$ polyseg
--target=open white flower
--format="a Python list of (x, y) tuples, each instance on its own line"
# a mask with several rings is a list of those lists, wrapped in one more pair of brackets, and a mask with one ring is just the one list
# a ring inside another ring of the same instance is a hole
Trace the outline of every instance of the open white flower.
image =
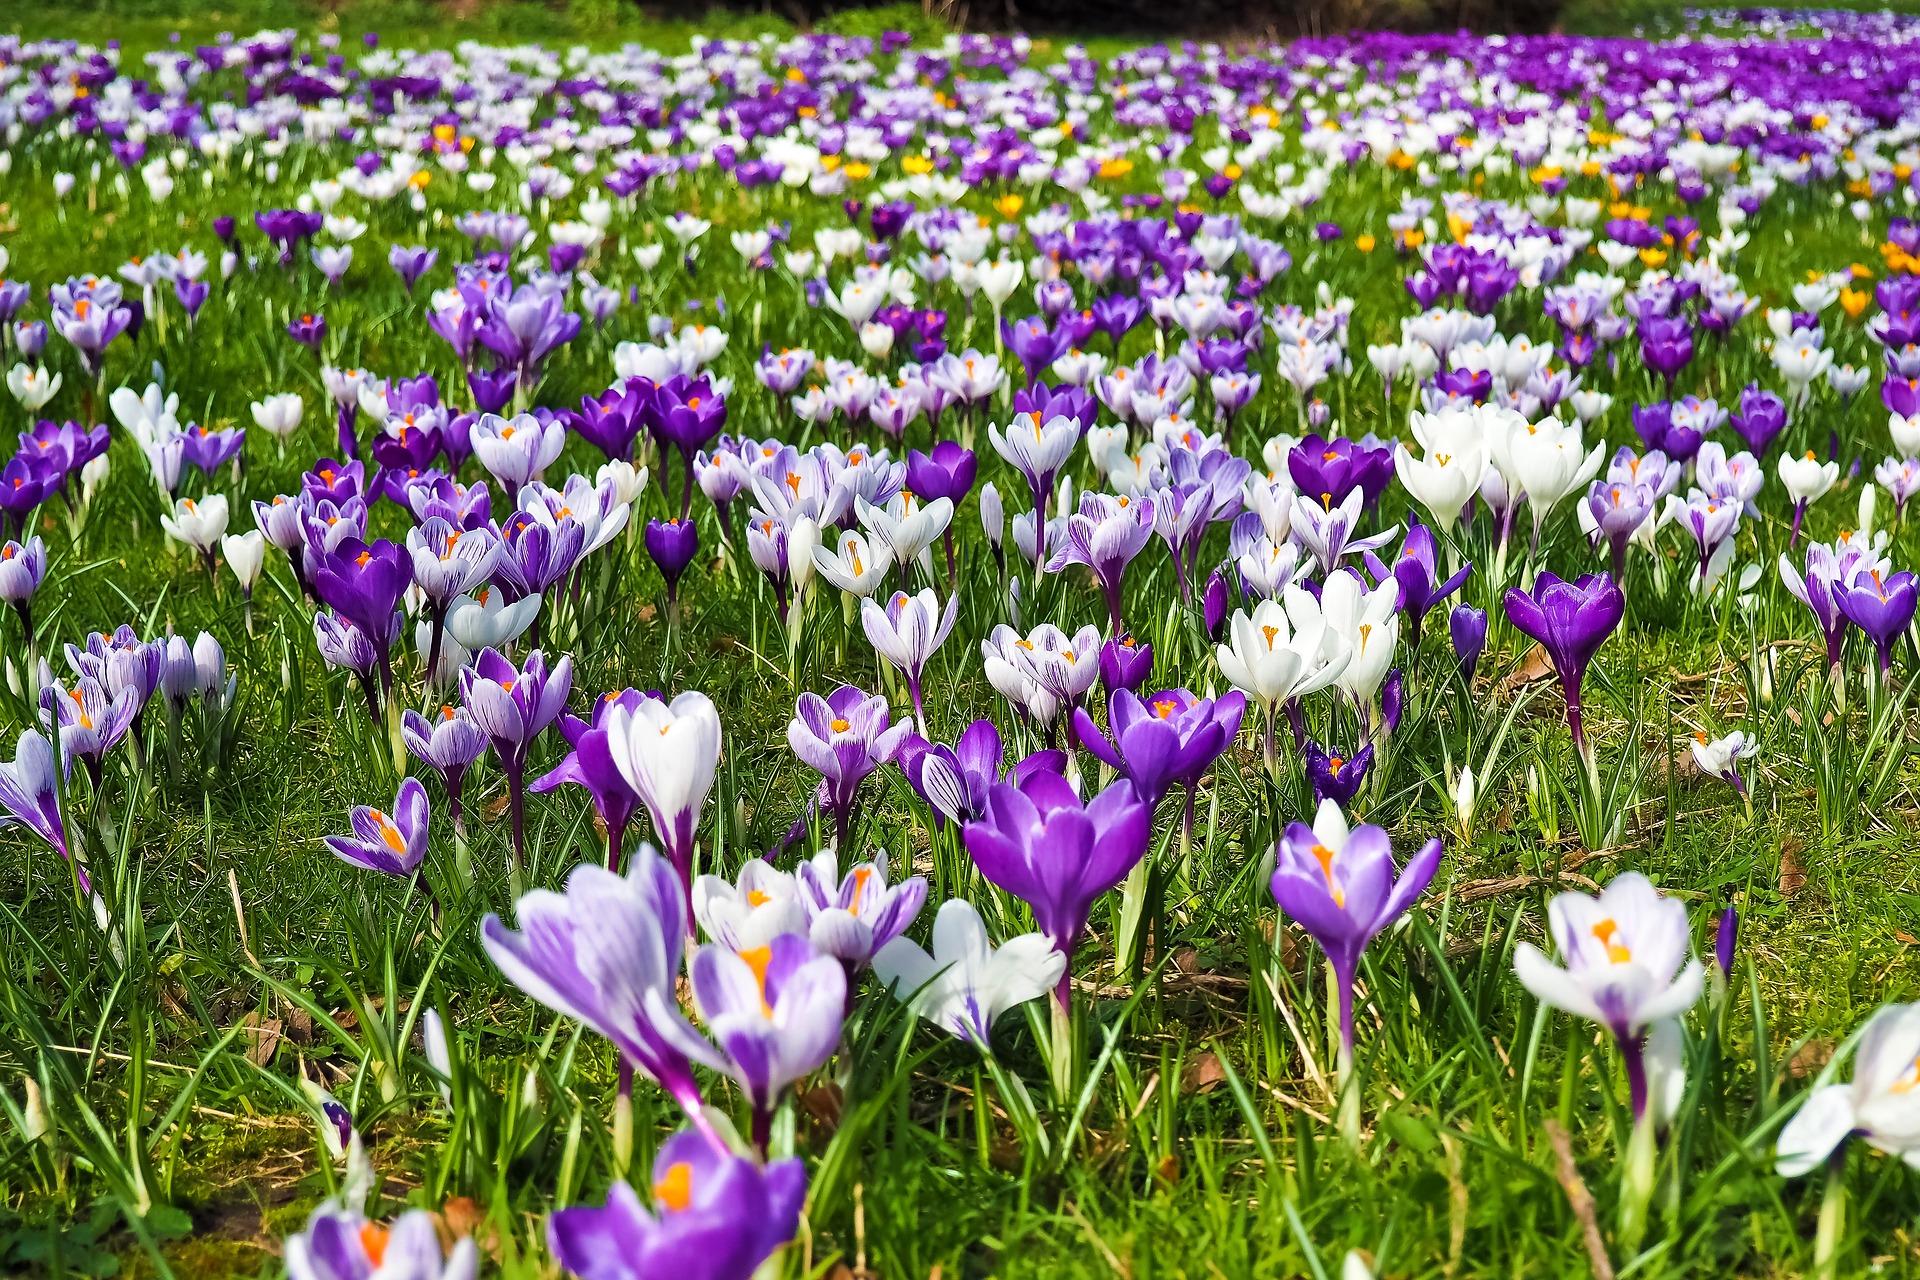
[(914, 1012), (962, 1040), (988, 1050), (993, 1023), (1008, 1009), (1044, 995), (1054, 987), (1065, 970), (1066, 959), (1040, 932), (1029, 933), (1010, 939), (998, 949), (992, 948), (977, 910), (962, 898), (943, 903), (933, 925), (933, 955), (904, 936), (887, 943), (873, 957), (874, 974), (898, 999), (907, 1001)]
[(1521, 983), (1544, 1003), (1603, 1024), (1625, 1045), (1656, 1022), (1681, 1015), (1699, 999), (1704, 986), (1704, 969), (1690, 954), (1690, 932), (1685, 906), (1679, 900), (1663, 898), (1645, 876), (1632, 871), (1616, 877), (1596, 898), (1577, 892), (1559, 893), (1548, 905), (1549, 929), (1565, 967), (1556, 966), (1532, 943), (1520, 943), (1513, 963)]
[(842, 531), (836, 553), (817, 546), (812, 549), (813, 566), (822, 578), (841, 590), (862, 598), (871, 596), (884, 579), (892, 563), (890, 549), (883, 543), (871, 543), (856, 530)]
[(1826, 1085), (1816, 1090), (1782, 1130), (1776, 1148), (1778, 1173), (1788, 1177), (1800, 1176), (1820, 1165), (1849, 1137), (1858, 1133), (1875, 1149), (1902, 1157), (1909, 1165), (1920, 1169), (1920, 1003), (1882, 1006), (1873, 1016), (1859, 1041), (1851, 1083)]
[(1270, 710), (1281, 703), (1329, 686), (1342, 674), (1352, 655), (1336, 637), (1329, 652), (1329, 632), (1318, 605), (1300, 586), (1289, 586), (1284, 593), (1285, 606), (1278, 600), (1261, 601), (1251, 613), (1238, 609), (1230, 622), (1229, 643), (1217, 646), (1216, 656), (1222, 673), (1231, 684)]

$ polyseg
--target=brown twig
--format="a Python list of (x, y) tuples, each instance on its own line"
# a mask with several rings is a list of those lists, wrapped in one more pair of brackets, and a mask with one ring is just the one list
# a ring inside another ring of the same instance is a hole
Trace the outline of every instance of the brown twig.
[(1543, 1123), (1557, 1159), (1557, 1177), (1582, 1228), (1585, 1243), (1595, 1280), (1614, 1280), (1614, 1272), (1606, 1250), (1605, 1240), (1597, 1220), (1593, 1199), (1577, 1169), (1572, 1152), (1570, 1138), (1566, 1130), (1557, 1120), (1548, 1119)]

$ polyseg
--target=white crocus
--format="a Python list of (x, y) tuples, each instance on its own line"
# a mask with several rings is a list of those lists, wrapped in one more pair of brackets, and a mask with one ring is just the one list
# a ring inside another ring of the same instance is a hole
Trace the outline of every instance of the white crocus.
[(1228, 643), (1217, 646), (1216, 655), (1222, 674), (1235, 687), (1270, 711), (1277, 705), (1327, 687), (1339, 678), (1352, 656), (1336, 637), (1330, 647), (1326, 622), (1312, 596), (1296, 585), (1287, 587), (1283, 604), (1278, 600), (1261, 601), (1251, 613), (1238, 609), (1230, 621)]
[(1816, 1089), (1782, 1130), (1776, 1146), (1777, 1170), (1782, 1176), (1798, 1177), (1820, 1166), (1849, 1136), (1860, 1135), (1876, 1150), (1902, 1157), (1909, 1165), (1920, 1169), (1920, 1003), (1885, 1005), (1874, 1014), (1860, 1036), (1851, 1083), (1826, 1085)]
[(877, 589), (891, 566), (891, 553), (884, 543), (871, 543), (857, 531), (848, 530), (841, 533), (837, 550), (832, 552), (817, 546), (812, 549), (812, 563), (820, 576), (837, 588), (856, 597), (869, 597)]
[(218, 545), (227, 528), (229, 515), (228, 502), (224, 495), (215, 494), (202, 499), (181, 498), (176, 501), (172, 513), (161, 516), (161, 524), (167, 536), (192, 548), (204, 555), (210, 555), (214, 547)]
[(735, 882), (712, 874), (699, 875), (691, 889), (694, 918), (710, 940), (737, 953), (768, 945), (776, 936), (807, 934), (809, 924), (792, 874), (773, 867), (767, 860), (755, 857), (746, 859)]
[(874, 956), (873, 969), (882, 984), (920, 1016), (983, 1051), (989, 1050), (992, 1025), (1005, 1011), (1050, 992), (1065, 971), (1066, 958), (1038, 931), (1012, 938), (996, 950), (991, 945), (977, 910), (964, 899), (951, 899), (942, 906), (934, 922), (932, 955), (904, 936), (887, 943)]
[(1803, 457), (1782, 456), (1776, 466), (1781, 483), (1796, 504), (1811, 504), (1826, 494), (1838, 480), (1839, 466), (1837, 461), (1820, 462), (1814, 452), (1808, 450)]
[(304, 404), (301, 395), (289, 392), (266, 396), (264, 400), (252, 402), (250, 407), (254, 423), (284, 445), (298, 430), (304, 413)]
[(1336, 636), (1352, 656), (1336, 679), (1339, 686), (1362, 708), (1371, 707), (1393, 662), (1399, 631), (1397, 604), (1399, 585), (1391, 581), (1368, 591), (1357, 574), (1343, 571), (1330, 575), (1324, 583), (1319, 610), (1329, 632)]
[(1677, 899), (1663, 898), (1645, 876), (1632, 871), (1616, 877), (1597, 897), (1573, 891), (1554, 896), (1548, 907), (1548, 927), (1564, 966), (1557, 966), (1529, 942), (1520, 943), (1513, 963), (1521, 983), (1544, 1003), (1602, 1024), (1625, 1045), (1636, 1043), (1641, 1033), (1656, 1022), (1681, 1015), (1700, 999), (1704, 983), (1704, 969), (1690, 954), (1690, 930), (1685, 905)]
[(7, 386), (12, 395), (28, 413), (37, 412), (47, 404), (58, 391), (62, 383), (62, 374), (47, 370), (44, 366), (34, 367), (22, 362), (14, 365), (7, 373)]

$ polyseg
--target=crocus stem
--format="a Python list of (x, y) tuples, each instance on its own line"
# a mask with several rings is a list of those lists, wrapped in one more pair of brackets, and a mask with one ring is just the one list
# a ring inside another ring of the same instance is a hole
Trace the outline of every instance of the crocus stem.
[(1051, 1012), (1050, 1061), (1050, 1080), (1056, 1103), (1065, 1104), (1072, 1094), (1073, 1078), (1073, 1032), (1071, 1008), (1071, 962), (1064, 972), (1049, 1003)]
[(1838, 1255), (1845, 1215), (1845, 1189), (1844, 1172), (1846, 1147), (1844, 1143), (1829, 1158), (1815, 1241), (1815, 1276), (1820, 1280), (1832, 1280), (1837, 1273)]
[(430, 610), (431, 636), (425, 678), (428, 688), (434, 688), (442, 649), (445, 619), (447, 610), (445, 606), (435, 605)]
[(625, 1178), (631, 1163), (633, 1144), (632, 1094), (634, 1075), (633, 1067), (622, 1055), (619, 1067), (618, 1088), (615, 1102), (612, 1130), (613, 1164), (616, 1178)]
[(511, 897), (517, 901), (522, 891), (525, 841), (524, 768), (517, 764), (508, 766), (510, 828), (511, 832), (510, 869)]
[(755, 1149), (764, 1160), (769, 1149), (773, 1116), (772, 1108), (758, 1101), (754, 1102), (751, 1124), (752, 1143)]

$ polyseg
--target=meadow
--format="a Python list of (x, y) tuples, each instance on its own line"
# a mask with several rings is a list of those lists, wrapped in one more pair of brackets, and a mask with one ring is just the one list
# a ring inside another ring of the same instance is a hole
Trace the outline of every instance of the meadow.
[(21, 1275), (674, 1277), (1834, 1275), (1920, 1273), (1920, 1003), (1914, 495), (1920, 492), (1920, 19), (1854, 11), (1686, 13), (1631, 35), (1349, 35), (1267, 46), (945, 34), (916, 8), (797, 35), (742, 18), (646, 27), (579, 5), (450, 25), (433, 12), (349, 10), (296, 27), (6, 11), (0, 27), (0, 415), (20, 446), (0, 478), (0, 652), (0, 1267)]

